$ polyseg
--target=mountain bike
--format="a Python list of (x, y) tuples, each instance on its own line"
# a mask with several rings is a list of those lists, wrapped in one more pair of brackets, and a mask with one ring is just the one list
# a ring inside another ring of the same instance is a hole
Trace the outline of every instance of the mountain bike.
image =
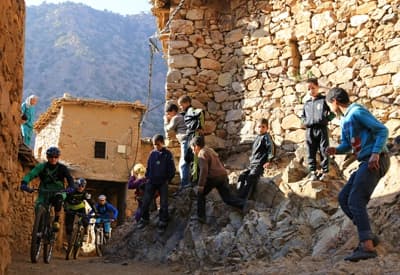
[(78, 259), (79, 253), (83, 243), (83, 237), (85, 234), (85, 228), (83, 223), (83, 219), (87, 218), (87, 217), (86, 213), (74, 212), (75, 215), (74, 220), (73, 230), (71, 236), (71, 237), (68, 243), (68, 247), (66, 253), (66, 260), (68, 260), (73, 257), (74, 259)]
[(109, 236), (107, 239), (105, 236), (104, 224), (108, 222), (112, 222), (112, 220), (110, 219), (104, 219), (102, 217), (100, 221), (96, 220), (94, 228), (95, 234), (95, 239), (96, 255), (100, 257), (104, 255), (104, 249), (106, 244), (108, 240), (111, 236), (111, 231), (109, 232)]
[[(38, 205), (35, 210), (35, 219), (32, 232), (31, 245), (30, 254), (32, 263), (37, 263), (39, 259), (42, 246), (43, 248), (43, 258), (45, 263), (49, 263), (51, 259), (55, 243), (56, 237), (56, 231), (54, 231), (52, 225), (54, 218), (54, 211), (52, 211), (53, 206), (51, 202), (50, 203), (50, 198), (62, 193), (64, 191), (57, 191), (39, 190), (44, 197), (44, 202)], [(38, 192), (38, 189), (34, 189), (34, 191)]]

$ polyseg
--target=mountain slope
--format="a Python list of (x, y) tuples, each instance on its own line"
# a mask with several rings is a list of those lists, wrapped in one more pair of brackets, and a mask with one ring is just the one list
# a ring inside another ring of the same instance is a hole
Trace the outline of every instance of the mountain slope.
[[(139, 100), (143, 103), (147, 104), (150, 54), (148, 43), (148, 38), (156, 32), (155, 18), (149, 14), (141, 14), (130, 16), (125, 16), (105, 11), (98, 11), (82, 4), (68, 3), (61, 4), (44, 4), (27, 8), (26, 26), (24, 92), (24, 97), (33, 92), (39, 95), (40, 99), (37, 110), (37, 114), (46, 110), (53, 98), (61, 97), (66, 91), (75, 97), (82, 97), (129, 101)], [(167, 67), (160, 54), (156, 54), (153, 67), (152, 88), (152, 97), (150, 107), (160, 106), (147, 115), (142, 131), (142, 136), (149, 136), (162, 131), (162, 120), (164, 96), (164, 86)]]

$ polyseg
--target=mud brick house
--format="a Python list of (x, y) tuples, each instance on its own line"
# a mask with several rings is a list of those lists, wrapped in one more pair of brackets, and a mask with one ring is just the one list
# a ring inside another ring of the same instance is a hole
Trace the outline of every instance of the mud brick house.
[(103, 194), (107, 195), (109, 201), (118, 207), (120, 211), (120, 221), (125, 220), (125, 214), (127, 191), (127, 181), (130, 169), (139, 158), (141, 150), (140, 127), (140, 122), (145, 110), (145, 106), (138, 102), (121, 102), (82, 98), (74, 98), (66, 95), (62, 98), (55, 99), (47, 111), (40, 116), (34, 127), (37, 133), (34, 151), (35, 157), (40, 160), (45, 160), (47, 147), (56, 146), (61, 150), (61, 161), (67, 164), (75, 178), (84, 177), (88, 182), (88, 188), (94, 197)]

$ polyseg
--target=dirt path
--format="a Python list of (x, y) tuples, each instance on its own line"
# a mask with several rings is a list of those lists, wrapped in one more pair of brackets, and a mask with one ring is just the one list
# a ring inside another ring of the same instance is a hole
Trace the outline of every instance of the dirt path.
[(108, 262), (102, 258), (96, 257), (80, 257), (79, 259), (66, 261), (63, 254), (54, 255), (50, 264), (46, 264), (41, 260), (35, 264), (30, 263), (29, 253), (25, 255), (19, 254), (13, 256), (13, 261), (8, 270), (7, 275), (21, 275), (25, 274), (34, 275), (43, 275), (47, 274), (58, 275), (82, 275), (103, 274), (126, 275), (124, 274), (146, 275), (150, 274), (152, 275), (181, 274), (182, 270), (158, 263), (149, 263), (129, 261), (129, 260), (118, 263), (114, 263)]

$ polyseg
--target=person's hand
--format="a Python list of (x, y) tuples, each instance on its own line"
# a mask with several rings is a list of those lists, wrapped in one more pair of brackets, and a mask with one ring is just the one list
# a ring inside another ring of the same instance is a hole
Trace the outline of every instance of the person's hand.
[(204, 186), (198, 186), (197, 191), (198, 194), (203, 194), (204, 190)]
[(380, 157), (379, 154), (375, 153), (372, 153), (370, 157), (368, 163), (368, 169), (373, 170), (378, 170), (379, 168), (379, 161)]
[(70, 194), (74, 192), (75, 190), (75, 188), (70, 186), (71, 187), (67, 187), (66, 192), (68, 194)]
[(267, 169), (272, 167), (272, 163), (270, 162), (266, 162), (263, 166), (263, 168), (267, 168)]
[(329, 147), (326, 149), (326, 153), (329, 155), (335, 155), (336, 153), (336, 148), (334, 147)]
[(25, 184), (21, 184), (20, 189), (25, 192), (32, 193), (34, 190), (31, 188), (27, 186), (29, 185)]

